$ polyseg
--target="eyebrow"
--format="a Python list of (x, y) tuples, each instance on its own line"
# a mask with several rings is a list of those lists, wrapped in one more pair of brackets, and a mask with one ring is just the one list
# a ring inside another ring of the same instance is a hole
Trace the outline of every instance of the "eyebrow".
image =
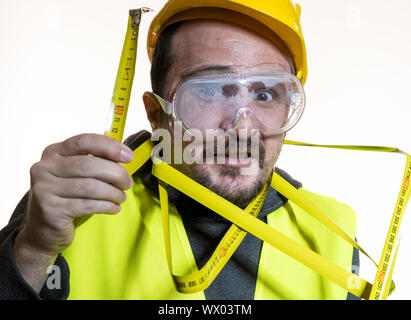
[(219, 65), (210, 65), (206, 66), (203, 66), (198, 69), (196, 69), (187, 73), (183, 74), (182, 77), (183, 80), (188, 78), (206, 73), (212, 72), (216, 72), (218, 74), (223, 74), (227, 72), (227, 71), (231, 71), (233, 69), (229, 66)]
[[(258, 90), (258, 89), (266, 87), (264, 83), (259, 81), (255, 81), (257, 82), (252, 82), (251, 85), (248, 86), (249, 90), (249, 91), (254, 90)], [(270, 89), (278, 88), (279, 89), (283, 92), (281, 93), (285, 93), (287, 90), (284, 84), (282, 83), (278, 83), (270, 87)]]

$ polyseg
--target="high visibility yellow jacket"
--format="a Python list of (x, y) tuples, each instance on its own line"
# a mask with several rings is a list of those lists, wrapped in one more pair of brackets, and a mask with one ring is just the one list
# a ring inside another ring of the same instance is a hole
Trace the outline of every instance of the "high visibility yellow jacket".
[[(177, 292), (169, 272), (166, 258), (159, 201), (145, 186), (137, 175), (134, 185), (127, 193), (127, 201), (122, 205), (123, 209), (118, 215), (96, 215), (78, 228), (72, 245), (62, 253), (70, 266), (70, 299), (205, 299), (204, 291), (188, 295)], [(254, 299), (346, 299), (347, 295), (346, 291), (268, 244), (264, 243), (261, 251)], [(353, 247), (293, 203), (290, 201), (267, 216), (267, 223), (302, 244), (344, 268), (351, 271)], [(175, 206), (170, 203), (170, 225), (174, 273), (183, 275), (197, 270), (194, 256), (181, 218)], [(355, 238), (356, 226), (355, 212), (348, 206), (330, 198), (319, 195), (300, 188), (299, 190), (322, 209), (351, 236)]]

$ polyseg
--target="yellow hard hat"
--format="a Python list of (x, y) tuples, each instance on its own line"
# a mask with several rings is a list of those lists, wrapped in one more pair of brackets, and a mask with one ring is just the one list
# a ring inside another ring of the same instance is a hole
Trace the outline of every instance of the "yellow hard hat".
[[(282, 41), (287, 47), (292, 56), (295, 67), (295, 73), (304, 85), (307, 75), (307, 60), (305, 44), (301, 29), (300, 20), (301, 7), (289, 0), (193, 0), (189, 1), (185, 0), (169, 0), (153, 20), (148, 31), (147, 48), (150, 61), (151, 61), (158, 35), (165, 27), (173, 23), (181, 21), (203, 18), (216, 18), (215, 13), (211, 16), (207, 16), (208, 12), (213, 9), (223, 9), (254, 19), (273, 31)], [(218, 15), (217, 19), (227, 20), (230, 21), (228, 14)], [(240, 22), (237, 18), (235, 21)]]

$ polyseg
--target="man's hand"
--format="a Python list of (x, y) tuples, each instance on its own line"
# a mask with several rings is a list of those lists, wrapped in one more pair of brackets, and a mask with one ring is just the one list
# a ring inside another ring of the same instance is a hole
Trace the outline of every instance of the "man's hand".
[(47, 277), (47, 267), (53, 263), (58, 253), (68, 247), (74, 238), (75, 230), (73, 220), (84, 215), (97, 213), (116, 214), (121, 210), (120, 204), (126, 200), (125, 190), (130, 188), (133, 182), (125, 168), (117, 163), (128, 163), (133, 157), (133, 153), (128, 147), (117, 141), (106, 136), (94, 134), (83, 134), (49, 146), (44, 150), (41, 160), (33, 165), (30, 170), (31, 180), (27, 214), (21, 229), (16, 237), (14, 247), (14, 255), (18, 268), (27, 282), (39, 293)]

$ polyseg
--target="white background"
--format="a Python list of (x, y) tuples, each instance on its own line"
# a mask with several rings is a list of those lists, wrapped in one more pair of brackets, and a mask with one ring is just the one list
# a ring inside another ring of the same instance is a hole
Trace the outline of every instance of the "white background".
[[(1, 121), (0, 150), (0, 227), (4, 226), (19, 200), (29, 188), (29, 167), (39, 159), (45, 146), (80, 133), (89, 132), (102, 133), (113, 88), (125, 32), (129, 9), (148, 6), (158, 10), (166, 1), (50, 0), (0, 0), (0, 116)], [(299, 125), (288, 135), (288, 139), (327, 144), (348, 144), (394, 146), (411, 152), (411, 143), (409, 131), (410, 107), (411, 42), (409, 36), (411, 29), (411, 2), (407, 0), (301, 0), (303, 29), (307, 44), (309, 75), (306, 85), (307, 109)], [(305, 188), (335, 198), (352, 206), (358, 215), (358, 240), (378, 262), (400, 186), (405, 158), (399, 155), (352, 151), (337, 151), (285, 146), (278, 165), (304, 183)], [(125, 136), (142, 129), (149, 129), (141, 99), (142, 93), (150, 89), (148, 60), (145, 48), (147, 28), (154, 14), (147, 14), (144, 18), (140, 31), (138, 62)], [(395, 299), (411, 299), (407, 290), (411, 285), (411, 259), (409, 254), (411, 247), (410, 224), (403, 224), (402, 240), (394, 276), (398, 288), (391, 297)], [(374, 280), (375, 268), (361, 255), (361, 276), (370, 281)]]

